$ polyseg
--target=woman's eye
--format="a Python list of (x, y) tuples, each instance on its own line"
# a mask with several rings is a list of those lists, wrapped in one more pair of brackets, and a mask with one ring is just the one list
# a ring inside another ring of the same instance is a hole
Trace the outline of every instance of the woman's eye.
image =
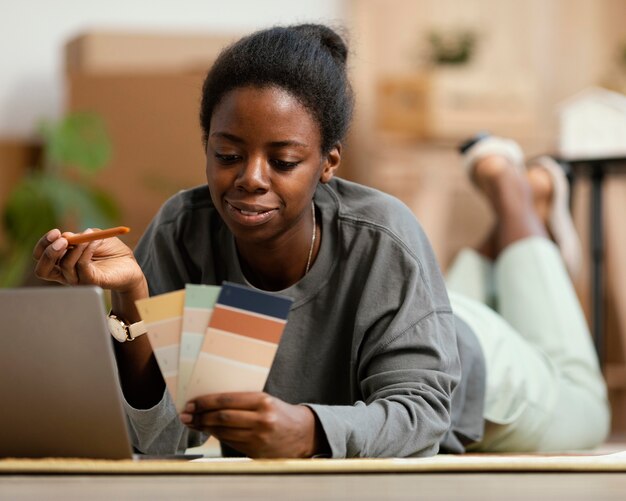
[(220, 163), (228, 165), (228, 164), (232, 164), (238, 161), (241, 158), (237, 155), (223, 154), (215, 153), (215, 157)]
[(294, 168), (300, 163), (299, 161), (295, 161), (291, 162), (278, 159), (272, 159), (271, 162), (273, 166), (281, 170), (290, 170)]

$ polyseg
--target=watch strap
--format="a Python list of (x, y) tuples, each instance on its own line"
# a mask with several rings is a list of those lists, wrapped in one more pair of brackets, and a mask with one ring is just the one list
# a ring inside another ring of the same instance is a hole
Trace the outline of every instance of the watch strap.
[(131, 341), (142, 335), (147, 334), (147, 327), (143, 321), (139, 321), (132, 324), (127, 324), (127, 328), (128, 336), (127, 341)]

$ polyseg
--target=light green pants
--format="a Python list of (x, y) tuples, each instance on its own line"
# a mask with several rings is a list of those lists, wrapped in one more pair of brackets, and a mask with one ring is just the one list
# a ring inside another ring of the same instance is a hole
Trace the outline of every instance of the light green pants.
[(462, 251), (450, 269), (447, 280), (453, 311), (475, 331), (485, 356), (487, 373), (487, 386), (484, 415), (486, 422), (484, 439), (470, 450), (491, 451), (560, 451), (592, 448), (602, 442), (609, 432), (610, 414), (605, 386), (584, 316), (557, 249), (553, 243), (544, 238), (534, 237), (511, 244), (493, 263), (471, 250)]

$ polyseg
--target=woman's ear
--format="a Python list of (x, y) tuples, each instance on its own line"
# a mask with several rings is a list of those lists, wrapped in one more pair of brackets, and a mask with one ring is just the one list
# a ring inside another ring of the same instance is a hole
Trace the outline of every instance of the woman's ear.
[(325, 184), (329, 182), (334, 176), (335, 172), (339, 166), (341, 161), (341, 143), (337, 143), (327, 154), (323, 162), (323, 168), (320, 177), (320, 182)]

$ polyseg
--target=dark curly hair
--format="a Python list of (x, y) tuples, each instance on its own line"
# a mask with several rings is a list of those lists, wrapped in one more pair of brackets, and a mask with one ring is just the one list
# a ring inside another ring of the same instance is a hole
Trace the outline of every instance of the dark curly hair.
[(245, 86), (266, 87), (274, 86), (286, 90), (301, 102), (319, 124), (322, 152), (327, 153), (337, 144), (344, 139), (351, 121), (354, 104), (354, 100), (346, 69), (348, 50), (345, 42), (332, 28), (317, 24), (303, 24), (294, 26), (272, 28), (256, 32), (241, 39), (223, 50), (209, 71), (203, 85), (200, 113), (200, 122), (203, 133), (203, 141), (206, 145), (214, 110), (222, 98), (231, 90)]

